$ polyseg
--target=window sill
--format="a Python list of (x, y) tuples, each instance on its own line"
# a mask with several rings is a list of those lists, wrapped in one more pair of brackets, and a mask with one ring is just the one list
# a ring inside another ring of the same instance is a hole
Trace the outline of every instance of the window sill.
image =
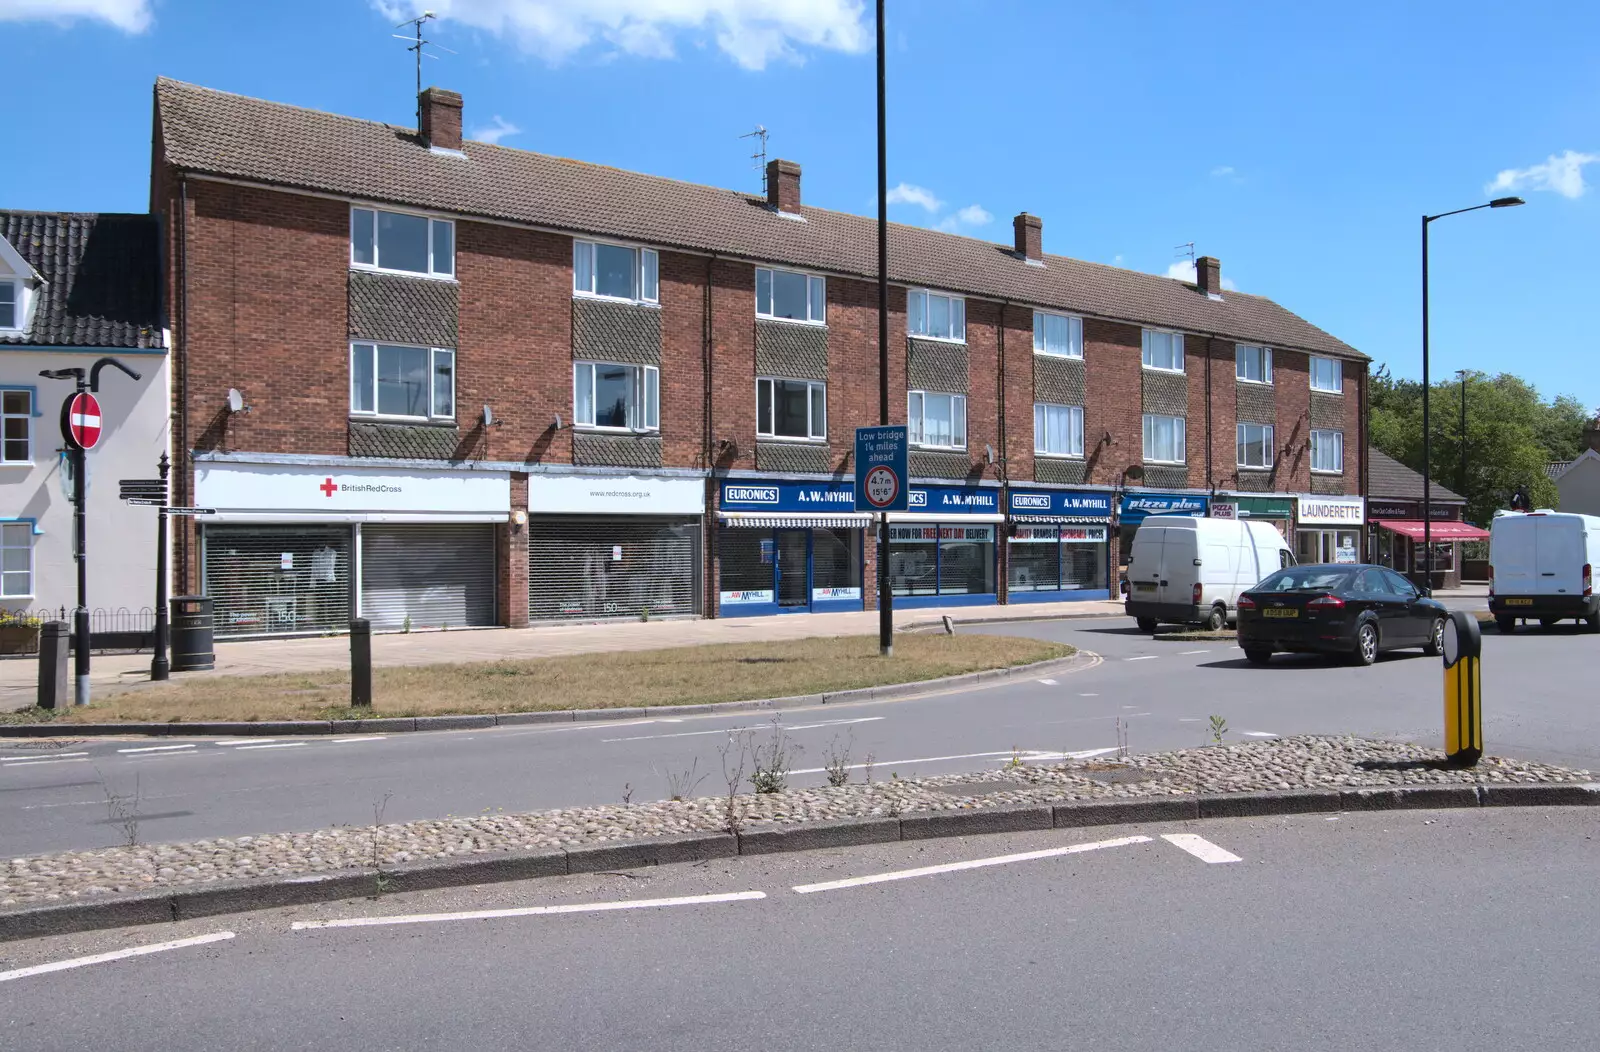
[(1266, 474), (1271, 472), (1275, 469), (1273, 465), (1262, 466), (1248, 465), (1236, 465), (1238, 471), (1262, 474)]
[(1236, 376), (1236, 382), (1243, 385), (1263, 387), (1270, 388), (1274, 386), (1272, 381), (1254, 380)]
[(759, 321), (802, 326), (811, 328), (826, 329), (826, 321), (816, 321), (801, 319), (784, 318), (768, 315), (763, 315), (758, 313), (755, 318)]
[(36, 466), (36, 462), (30, 460), (26, 461), (6, 461), (0, 462), (0, 469), (7, 468), (31, 468)]
[(1036, 357), (1046, 357), (1073, 360), (1083, 360), (1083, 352), (1075, 353), (1054, 352), (1046, 350), (1042, 350), (1035, 348), (1033, 352)]
[(1342, 396), (1343, 392), (1342, 388), (1336, 389), (1329, 389), (1311, 386), (1310, 390), (1315, 393), (1338, 396)]
[(829, 443), (827, 438), (798, 437), (790, 436), (780, 436), (758, 433), (757, 440), (763, 442), (787, 443), (797, 445), (825, 446)]
[(1154, 366), (1147, 364), (1142, 364), (1143, 371), (1160, 373), (1172, 375), (1186, 375), (1186, 370), (1182, 367), (1178, 367), (1174, 368), (1170, 367)]
[(443, 427), (458, 427), (458, 422), (453, 418), (441, 418), (419, 417), (372, 414), (359, 414), (353, 413), (348, 417), (351, 422), (387, 423)]
[(1153, 465), (1159, 467), (1187, 467), (1187, 460), (1176, 461), (1162, 460), (1146, 457), (1142, 462), (1147, 465)]
[(1054, 453), (1035, 450), (1034, 455), (1036, 459), (1041, 459), (1082, 462), (1086, 459), (1082, 453)]
[(1342, 477), (1345, 473), (1342, 468), (1337, 470), (1327, 469), (1312, 469), (1310, 474), (1314, 475), (1328, 477)]
[(959, 338), (946, 337), (914, 333), (907, 331), (907, 339), (917, 339), (965, 346), (967, 342), (964, 337)]
[(425, 273), (386, 268), (370, 265), (351, 263), (348, 269), (358, 272), (371, 274), (399, 276), (455, 284), (459, 284), (457, 277), (453, 275)]
[(625, 437), (657, 437), (661, 434), (659, 428), (651, 429), (637, 429), (608, 427), (589, 425), (573, 425), (573, 430), (578, 433), (605, 435)]
[(572, 299), (632, 305), (654, 309), (660, 309), (660, 301), (649, 301), (633, 298), (612, 296), (574, 291), (572, 295)]
[(966, 446), (957, 447), (951, 446), (943, 446), (929, 445), (917, 443), (908, 443), (910, 450), (920, 451), (952, 453), (965, 453), (968, 451)]

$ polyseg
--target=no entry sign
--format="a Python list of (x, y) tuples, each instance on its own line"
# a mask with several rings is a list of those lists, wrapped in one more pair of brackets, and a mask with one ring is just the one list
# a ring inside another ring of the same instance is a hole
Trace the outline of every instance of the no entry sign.
[(71, 445), (87, 450), (95, 447), (102, 433), (101, 408), (96, 398), (90, 393), (80, 392), (67, 399), (63, 413), (63, 436)]

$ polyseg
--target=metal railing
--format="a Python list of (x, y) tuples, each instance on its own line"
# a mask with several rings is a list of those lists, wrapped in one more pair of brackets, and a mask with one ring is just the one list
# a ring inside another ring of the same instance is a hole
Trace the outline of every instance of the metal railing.
[[(132, 608), (126, 607), (107, 608), (103, 607), (89, 610), (92, 651), (98, 652), (152, 650), (154, 643), (155, 610), (151, 607)], [(38, 608), (9, 612), (12, 617), (22, 619), (36, 619), (40, 622), (55, 621), (72, 622), (73, 609), (65, 607), (52, 608)], [(6, 647), (6, 653), (37, 654), (37, 639), (35, 633), (35, 639), (16, 648)]]

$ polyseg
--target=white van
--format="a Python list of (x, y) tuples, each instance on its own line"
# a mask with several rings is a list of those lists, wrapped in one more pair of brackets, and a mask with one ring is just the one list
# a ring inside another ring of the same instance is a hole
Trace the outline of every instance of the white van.
[(1589, 632), (1600, 632), (1600, 605), (1593, 590), (1593, 569), (1600, 564), (1600, 518), (1546, 510), (1523, 513), (1498, 511), (1490, 526), (1490, 580), (1489, 607), (1501, 632), (1513, 632), (1519, 620), (1536, 620), (1545, 627), (1564, 619), (1583, 620)]
[(1135, 618), (1141, 631), (1153, 632), (1160, 623), (1199, 624), (1220, 631), (1235, 614), (1239, 595), (1273, 572), (1295, 563), (1293, 553), (1282, 534), (1270, 523), (1173, 515), (1146, 517), (1135, 534), (1127, 569), (1128, 590), (1124, 611)]

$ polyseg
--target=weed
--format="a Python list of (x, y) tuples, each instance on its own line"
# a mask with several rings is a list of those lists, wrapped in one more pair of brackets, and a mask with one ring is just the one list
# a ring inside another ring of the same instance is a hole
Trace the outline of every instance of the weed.
[(693, 761), (690, 768), (679, 773), (669, 771), (666, 776), (670, 801), (679, 802), (692, 798), (699, 786), (709, 775), (698, 773), (698, 756)]
[(122, 843), (128, 847), (136, 847), (140, 841), (141, 803), (140, 775), (136, 773), (134, 789), (130, 796), (113, 792), (103, 774), (100, 774), (100, 782), (106, 799), (109, 822), (120, 827), (122, 834)]
[(746, 729), (737, 729), (730, 732), (728, 738), (718, 749), (727, 790), (724, 811), (725, 826), (730, 833), (737, 834), (742, 827), (747, 809), (739, 801), (738, 791), (745, 778), (752, 732)]
[(402, 633), (410, 633), (412, 629), (412, 620), (409, 614), (406, 614), (403, 620), (401, 629)]
[(651, 610), (648, 605), (640, 609), (639, 620), (642, 622), (649, 622), (651, 615)]
[(774, 794), (783, 792), (796, 755), (803, 751), (802, 747), (790, 740), (781, 724), (781, 717), (774, 717), (771, 722), (772, 734), (766, 743), (755, 746), (753, 750), (751, 784), (757, 794)]
[(624, 806), (629, 806), (631, 802), (631, 798), (633, 791), (631, 783), (625, 783), (622, 795), (622, 802)]
[(863, 768), (865, 783), (869, 785), (872, 783), (872, 774), (877, 761), (874, 753), (868, 753), (864, 759)]
[(381, 839), (381, 829), (387, 805), (392, 796), (392, 791), (386, 791), (379, 800), (374, 801), (373, 807), (374, 819), (371, 828), (371, 865), (374, 877), (374, 897), (379, 897), (395, 889), (396, 883), (384, 872)]
[(1014, 746), (1011, 757), (1007, 765), (1011, 769), (1021, 768), (1023, 765), (1022, 755), (1019, 747)]
[(1116, 718), (1116, 756), (1119, 761), (1126, 761), (1129, 755), (1128, 742), (1128, 724), (1120, 717)]
[(850, 762), (854, 736), (853, 727), (848, 733), (842, 749), (837, 734), (830, 740), (825, 753), (825, 768), (828, 784), (834, 787), (841, 787), (847, 784), (849, 780)]
[(1209, 720), (1209, 730), (1214, 744), (1222, 744), (1228, 728), (1226, 719), (1219, 715), (1210, 715)]

